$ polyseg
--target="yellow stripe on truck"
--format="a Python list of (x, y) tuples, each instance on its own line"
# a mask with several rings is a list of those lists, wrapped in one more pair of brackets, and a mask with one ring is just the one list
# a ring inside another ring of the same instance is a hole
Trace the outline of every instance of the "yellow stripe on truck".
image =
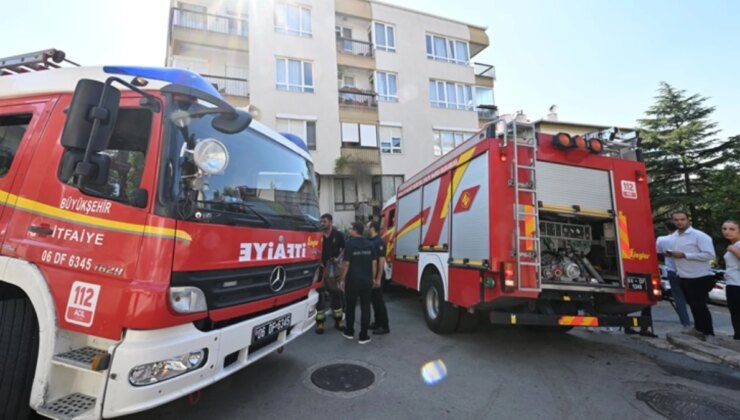
[(106, 219), (98, 217), (81, 214), (67, 210), (62, 209), (2, 191), (0, 191), (0, 202), (6, 206), (11, 207), (31, 213), (52, 218), (58, 220), (77, 224), (92, 227), (119, 232), (171, 238), (188, 242), (192, 241), (191, 237), (187, 232), (176, 229), (159, 227), (148, 225), (123, 222)]

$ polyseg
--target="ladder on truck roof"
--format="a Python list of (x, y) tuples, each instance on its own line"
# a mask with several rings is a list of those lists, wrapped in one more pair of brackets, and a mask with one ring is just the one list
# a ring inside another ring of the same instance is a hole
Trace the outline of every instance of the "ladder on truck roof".
[[(525, 291), (539, 291), (541, 279), (541, 257), (539, 227), (539, 208), (536, 189), (536, 168), (538, 144), (533, 123), (522, 122), (515, 119), (507, 124), (504, 133), (504, 142), (513, 141), (512, 177), (509, 184), (514, 188), (514, 198), (515, 246), (517, 289)], [(522, 285), (522, 271), (526, 268), (534, 269), (534, 286), (530, 281), (528, 285)], [(529, 157), (525, 158), (524, 153), (520, 148), (530, 150)], [(528, 174), (528, 180), (522, 181), (523, 176), (520, 172)]]
[(68, 59), (63, 51), (54, 49), (45, 50), (8, 57), (4, 58), (0, 58), (0, 76), (6, 76), (38, 71), (54, 69), (62, 67), (61, 63), (65, 62), (76, 66), (80, 65)]

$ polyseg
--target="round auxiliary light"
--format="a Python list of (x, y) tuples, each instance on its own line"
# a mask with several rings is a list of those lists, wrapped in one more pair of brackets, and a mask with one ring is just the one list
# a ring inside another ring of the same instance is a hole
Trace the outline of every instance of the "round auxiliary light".
[(588, 149), (587, 148), (587, 142), (583, 136), (579, 135), (578, 135), (574, 137), (573, 138), (573, 144), (574, 142), (576, 148), (584, 150)]
[(200, 141), (195, 147), (193, 154), (194, 160), (197, 167), (208, 175), (213, 175), (221, 173), (226, 169), (229, 159), (228, 151), (224, 144), (218, 140), (212, 138), (208, 138)]
[(603, 144), (601, 140), (596, 138), (593, 138), (589, 140), (588, 148), (590, 149), (592, 153), (601, 153), (603, 150)]
[(572, 147), (572, 139), (570, 135), (566, 133), (561, 133), (556, 134), (553, 138), (553, 144), (559, 148), (564, 149)]

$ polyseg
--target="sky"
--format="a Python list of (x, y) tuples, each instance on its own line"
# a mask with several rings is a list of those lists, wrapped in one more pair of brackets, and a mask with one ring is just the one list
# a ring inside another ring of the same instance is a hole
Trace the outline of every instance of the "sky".
[[(486, 27), (491, 46), (472, 60), (496, 65), (495, 100), (503, 114), (522, 110), (531, 120), (545, 116), (550, 105), (557, 105), (560, 120), (618, 126), (635, 126), (652, 102), (660, 81), (664, 81), (689, 93), (709, 97), (708, 104), (717, 107), (713, 117), (721, 129), (720, 138), (740, 134), (740, 24), (740, 0), (708, 0), (702, 3), (685, 0), (558, 0), (384, 0), (390, 3)], [(169, 5), (168, 0), (129, 0), (122, 2), (103, 0), (0, 0), (4, 23), (0, 27), (0, 57), (49, 48), (63, 49), (69, 58), (83, 65), (119, 64), (161, 66), (165, 61)]]

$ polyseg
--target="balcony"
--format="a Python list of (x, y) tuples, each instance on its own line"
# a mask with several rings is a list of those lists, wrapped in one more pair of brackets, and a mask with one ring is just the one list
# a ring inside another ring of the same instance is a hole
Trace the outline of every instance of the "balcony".
[(344, 54), (356, 55), (366, 57), (372, 57), (373, 53), (372, 43), (367, 42), (353, 39), (337, 37), (336, 42), (337, 47), (337, 51)]
[(355, 147), (343, 145), (340, 150), (340, 158), (335, 161), (335, 173), (342, 175), (367, 176), (374, 175), (378, 175), (382, 174), (381, 167), (381, 160), (379, 148)]
[(492, 120), (498, 117), (498, 107), (495, 105), (478, 105), (476, 108), (478, 115), (479, 120)]
[(344, 107), (360, 109), (377, 109), (377, 104), (376, 93), (349, 87), (344, 87), (339, 89), (339, 104)]
[(171, 30), (171, 36), (172, 42), (182, 42), (236, 50), (248, 50), (248, 20), (236, 17), (210, 14), (175, 8), (171, 8), (170, 14)]
[(479, 63), (473, 63), (473, 67), (477, 86), (478, 85), (483, 86), (493, 87), (496, 79), (495, 66), (487, 64)]
[(217, 76), (205, 74), (201, 74), (201, 76), (211, 83), (218, 91), (224, 95), (240, 97), (249, 97), (249, 87), (247, 79), (238, 78), (221, 76)]

